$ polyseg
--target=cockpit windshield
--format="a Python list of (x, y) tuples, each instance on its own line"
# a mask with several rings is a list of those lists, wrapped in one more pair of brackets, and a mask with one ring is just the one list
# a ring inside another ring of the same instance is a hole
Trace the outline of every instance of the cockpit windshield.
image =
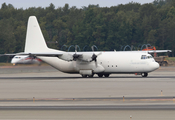
[(22, 57), (15, 57), (16, 59), (20, 59)]
[(150, 55), (146, 56), (148, 55), (143, 55), (142, 54), (141, 59), (151, 59), (154, 58)]
[(152, 56), (148, 56), (148, 59), (154, 58)]

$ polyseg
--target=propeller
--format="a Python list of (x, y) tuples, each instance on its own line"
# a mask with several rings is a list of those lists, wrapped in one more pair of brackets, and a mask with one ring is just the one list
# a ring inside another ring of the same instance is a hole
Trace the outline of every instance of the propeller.
[(75, 54), (73, 54), (73, 60), (76, 61), (79, 57), (79, 55), (77, 55), (77, 49), (78, 45), (75, 45)]
[(95, 61), (96, 63), (97, 59), (97, 55), (95, 55), (94, 52), (91, 58), (92, 60), (89, 62)]
[[(103, 53), (100, 53), (96, 55), (95, 53), (94, 53), (93, 54), (91, 58), (90, 62), (94, 61), (97, 68), (97, 57), (101, 54)], [(94, 52), (94, 51), (94, 44), (91, 48), (93, 52)]]
[(73, 60), (75, 61), (79, 58), (79, 54), (78, 56), (75, 52), (75, 54), (73, 54)]
[(75, 45), (75, 54), (73, 54), (72, 58), (73, 56), (73, 64), (76, 69), (77, 67), (77, 62), (76, 61), (79, 57), (79, 55), (77, 53), (77, 49), (78, 45)]

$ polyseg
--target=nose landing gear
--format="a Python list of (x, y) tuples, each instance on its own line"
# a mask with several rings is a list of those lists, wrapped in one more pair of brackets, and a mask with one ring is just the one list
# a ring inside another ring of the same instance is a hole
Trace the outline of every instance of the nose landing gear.
[(147, 77), (148, 75), (148, 73), (142, 73), (141, 76), (143, 77)]

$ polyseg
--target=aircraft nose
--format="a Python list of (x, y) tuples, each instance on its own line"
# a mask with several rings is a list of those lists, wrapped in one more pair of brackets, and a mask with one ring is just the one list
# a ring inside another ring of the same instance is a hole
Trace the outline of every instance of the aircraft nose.
[(12, 65), (14, 62), (13, 58), (11, 61)]
[(159, 68), (159, 63), (155, 62), (152, 63), (152, 68), (155, 70)]
[(17, 62), (15, 59), (12, 59), (11, 62), (13, 64)]

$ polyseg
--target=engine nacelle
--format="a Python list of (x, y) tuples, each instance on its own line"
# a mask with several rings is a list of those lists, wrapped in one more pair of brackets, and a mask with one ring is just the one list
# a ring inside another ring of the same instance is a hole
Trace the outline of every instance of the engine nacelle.
[(59, 58), (66, 61), (73, 61), (73, 56), (71, 54), (65, 53), (62, 55), (57, 57)]
[(91, 56), (92, 58), (92, 54), (84, 54), (78, 59), (86, 62), (90, 62), (92, 60)]

